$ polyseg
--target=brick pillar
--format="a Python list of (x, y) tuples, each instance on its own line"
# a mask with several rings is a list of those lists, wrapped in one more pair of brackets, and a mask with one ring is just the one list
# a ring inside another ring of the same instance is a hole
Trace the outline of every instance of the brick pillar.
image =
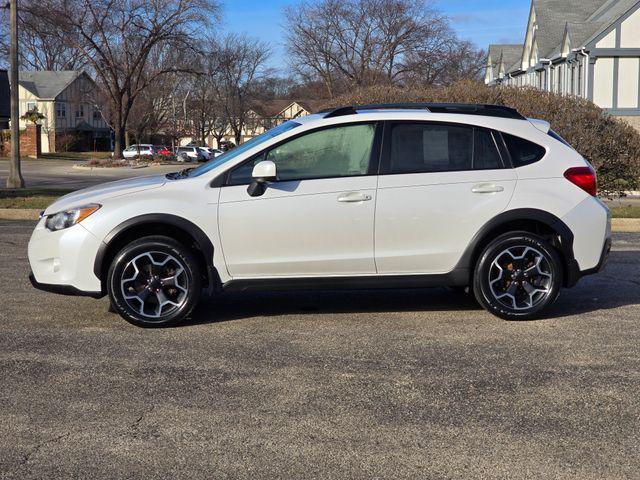
[(34, 158), (41, 156), (41, 125), (36, 125), (29, 122), (26, 127), (26, 130), (21, 132), (20, 139), (20, 156), (28, 156)]
[(11, 151), (10, 130), (0, 130), (0, 156), (4, 157), (8, 157)]

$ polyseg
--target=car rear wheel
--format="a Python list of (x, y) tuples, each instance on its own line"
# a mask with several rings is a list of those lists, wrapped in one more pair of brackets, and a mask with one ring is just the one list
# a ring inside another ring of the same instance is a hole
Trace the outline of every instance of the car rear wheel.
[(509, 320), (526, 320), (536, 318), (557, 299), (562, 283), (562, 263), (557, 251), (547, 240), (528, 232), (512, 232), (500, 236), (490, 243), (481, 254), (474, 273), (474, 292), (477, 300), (488, 311), (501, 318)]
[(139, 239), (125, 246), (116, 256), (110, 267), (107, 279), (108, 291), (112, 307), (127, 321), (140, 327), (161, 327), (179, 324), (188, 316), (198, 302), (202, 286), (198, 264), (190, 250), (172, 238), (161, 236), (152, 236)]

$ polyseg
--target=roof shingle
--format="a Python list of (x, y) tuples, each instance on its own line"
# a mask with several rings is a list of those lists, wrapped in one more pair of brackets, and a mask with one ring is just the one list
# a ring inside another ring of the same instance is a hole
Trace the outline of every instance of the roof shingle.
[(63, 91), (77, 78), (84, 73), (80, 71), (24, 71), (19, 73), (19, 84), (24, 88), (40, 99), (54, 99)]

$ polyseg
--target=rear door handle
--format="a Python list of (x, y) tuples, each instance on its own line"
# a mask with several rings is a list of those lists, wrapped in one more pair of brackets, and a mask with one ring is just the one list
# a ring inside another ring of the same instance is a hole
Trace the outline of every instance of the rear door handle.
[(498, 193), (504, 191), (504, 187), (490, 183), (484, 183), (476, 185), (472, 188), (472, 193)]
[(352, 203), (368, 201), (372, 200), (372, 195), (365, 194), (358, 192), (350, 192), (348, 193), (342, 194), (338, 196), (337, 201), (343, 203)]

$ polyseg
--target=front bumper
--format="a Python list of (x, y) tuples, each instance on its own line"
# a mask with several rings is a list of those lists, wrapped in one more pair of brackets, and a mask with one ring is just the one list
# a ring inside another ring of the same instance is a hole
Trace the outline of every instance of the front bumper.
[(101, 292), (89, 292), (80, 290), (72, 286), (40, 283), (35, 279), (33, 272), (30, 272), (29, 279), (33, 287), (42, 291), (64, 295), (75, 296), (85, 296), (95, 298), (101, 298), (105, 295)]
[(102, 290), (100, 281), (93, 271), (94, 260), (102, 242), (80, 224), (53, 233), (44, 227), (44, 219), (41, 219), (34, 230), (28, 245), (28, 256), (33, 278), (32, 284), (37, 288), (58, 293), (83, 292), (93, 297)]

